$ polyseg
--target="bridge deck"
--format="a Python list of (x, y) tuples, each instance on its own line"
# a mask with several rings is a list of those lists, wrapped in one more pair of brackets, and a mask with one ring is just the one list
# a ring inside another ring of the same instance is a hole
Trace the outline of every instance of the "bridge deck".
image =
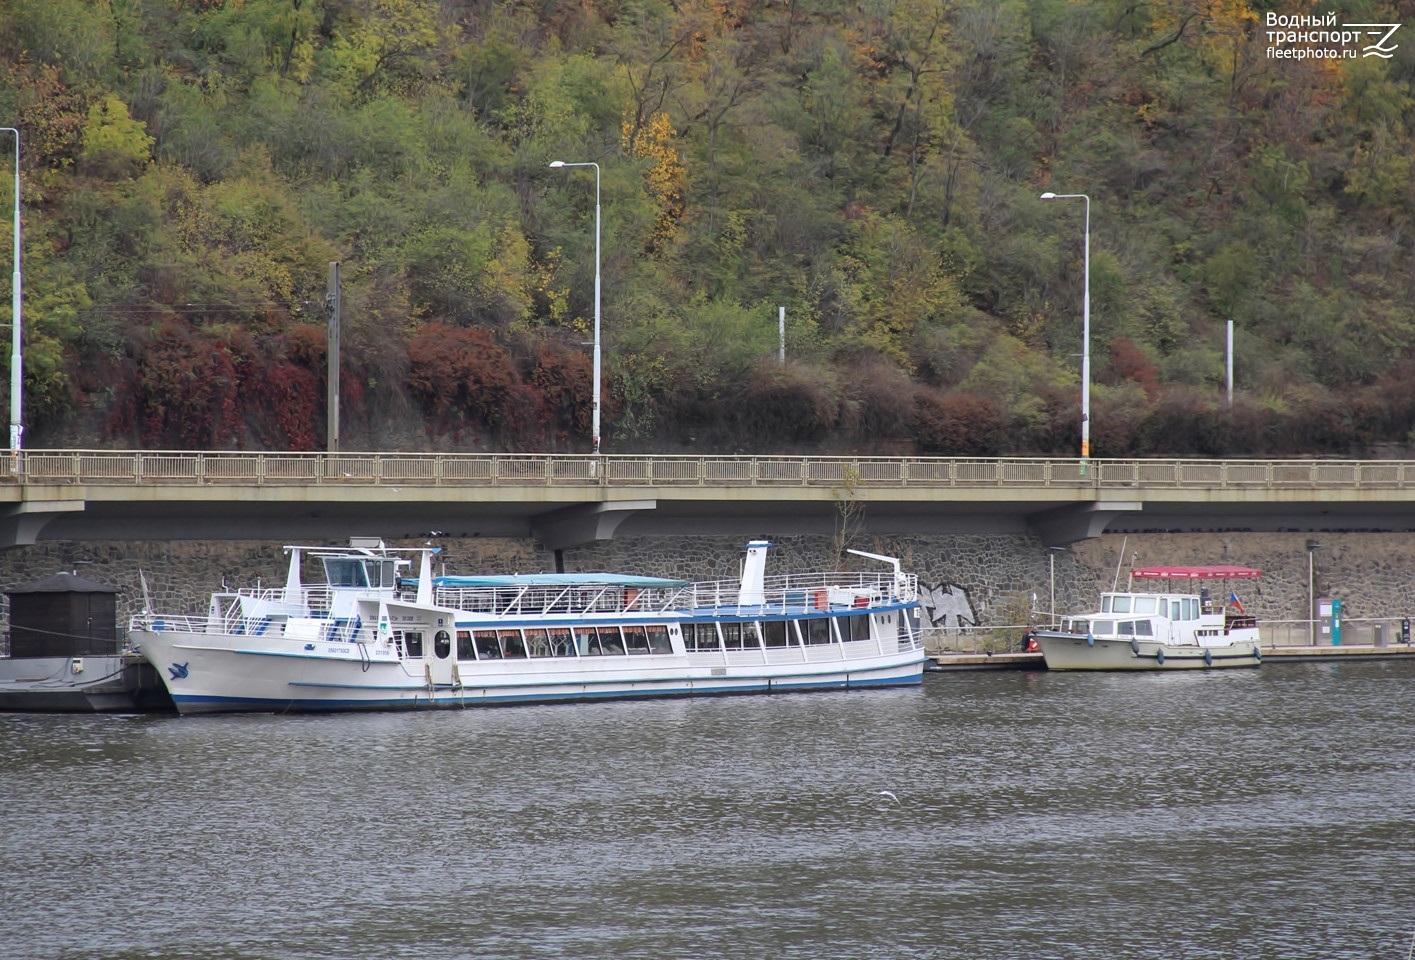
[(534, 536), (556, 546), (622, 535), (721, 533), (830, 533), (846, 518), (868, 533), (1036, 532), (1047, 542), (1065, 543), (1107, 530), (1248, 529), (1415, 529), (1415, 461), (1109, 459), (1089, 460), (1025, 458), (560, 455), (33, 450), (0, 457), (0, 545), (78, 538), (132, 539), (342, 537), (358, 532), (416, 535), (431, 528), (487, 536)]

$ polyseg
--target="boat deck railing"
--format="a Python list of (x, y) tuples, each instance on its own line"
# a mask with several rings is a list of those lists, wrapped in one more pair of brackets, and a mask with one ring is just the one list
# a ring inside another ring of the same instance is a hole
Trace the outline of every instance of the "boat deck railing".
[(603, 584), (539, 585), (484, 587), (439, 586), (433, 596), (436, 605), (496, 616), (541, 616), (573, 614), (662, 614), (705, 610), (717, 615), (734, 615), (798, 613), (808, 610), (868, 609), (917, 601), (917, 578), (913, 575), (896, 575), (892, 573), (816, 573), (783, 575), (764, 579), (761, 601), (742, 603), (740, 580), (705, 581), (674, 587), (637, 588)]

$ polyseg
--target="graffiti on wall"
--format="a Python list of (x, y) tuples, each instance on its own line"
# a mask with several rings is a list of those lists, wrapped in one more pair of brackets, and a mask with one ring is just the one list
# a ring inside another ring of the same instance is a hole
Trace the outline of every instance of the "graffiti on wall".
[(935, 586), (920, 586), (920, 600), (927, 626), (943, 630), (960, 631), (965, 627), (977, 626), (978, 618), (966, 588), (953, 583), (940, 583)]

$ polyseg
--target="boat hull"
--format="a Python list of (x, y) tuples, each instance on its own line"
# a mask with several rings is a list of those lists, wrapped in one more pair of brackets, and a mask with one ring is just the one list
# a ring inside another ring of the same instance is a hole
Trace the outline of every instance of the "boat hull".
[(667, 656), (630, 655), (556, 659), (449, 663), (377, 655), (355, 643), (318, 643), (296, 652), (277, 644), (262, 644), (250, 637), (166, 630), (134, 632), (129, 638), (163, 678), (177, 711), (183, 714), (250, 712), (440, 709), (522, 703), (781, 692), (920, 684), (925, 656), (915, 644), (883, 645), (867, 640), (852, 652), (849, 644), (789, 650), (678, 654)]
[(1034, 635), (1049, 670), (1143, 671), (1213, 669), (1255, 667), (1262, 663), (1258, 638), (1241, 639), (1222, 645), (1170, 644), (1152, 641), (1094, 638), (1079, 635), (1041, 631)]

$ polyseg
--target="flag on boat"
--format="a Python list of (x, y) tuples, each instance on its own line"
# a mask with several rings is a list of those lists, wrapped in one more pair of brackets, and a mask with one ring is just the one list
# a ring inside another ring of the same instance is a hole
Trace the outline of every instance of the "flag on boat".
[(1243, 607), (1234, 591), (1231, 591), (1228, 599), (1228, 603), (1236, 608), (1239, 614), (1243, 614), (1245, 612)]

